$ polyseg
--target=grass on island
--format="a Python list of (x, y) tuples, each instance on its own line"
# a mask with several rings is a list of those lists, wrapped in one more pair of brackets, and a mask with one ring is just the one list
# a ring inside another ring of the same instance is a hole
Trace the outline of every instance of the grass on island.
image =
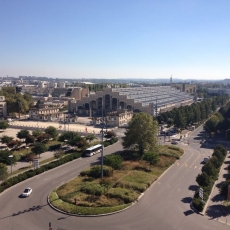
[[(104, 178), (102, 182), (100, 178), (95, 178), (88, 176), (79, 176), (51, 192), (49, 198), (52, 205), (61, 210), (68, 213), (82, 215), (93, 215), (104, 214), (119, 211), (129, 206), (138, 199), (139, 196), (172, 164), (183, 155), (183, 150), (176, 146), (166, 145), (164, 146), (159, 146), (158, 148), (160, 159), (156, 166), (152, 167), (146, 162), (140, 159), (137, 153), (131, 153), (127, 151), (120, 152), (120, 155), (125, 159), (122, 164), (122, 168), (119, 170), (114, 170), (110, 176)], [(90, 169), (86, 169), (83, 175), (89, 175), (85, 172), (90, 172)], [(74, 204), (77, 198), (78, 205)]]

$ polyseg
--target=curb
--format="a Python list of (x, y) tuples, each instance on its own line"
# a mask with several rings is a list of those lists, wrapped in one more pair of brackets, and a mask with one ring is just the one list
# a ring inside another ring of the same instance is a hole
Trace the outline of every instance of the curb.
[[(57, 208), (52, 205), (49, 199), (49, 197), (51, 193), (51, 191), (47, 197), (47, 201), (50, 207), (54, 210), (60, 213), (62, 213), (66, 215), (72, 216), (83, 217), (98, 217), (111, 215), (119, 213), (128, 209), (133, 206), (136, 202), (138, 202), (138, 200), (135, 202), (131, 203), (130, 206), (127, 207), (118, 211), (113, 212), (109, 213), (95, 215), (75, 214), (65, 212)], [(138, 198), (139, 200), (140, 195)]]
[[(15, 186), (16, 186), (21, 183), (23, 183), (43, 174), (50, 172), (52, 170), (54, 170), (65, 165), (81, 159), (83, 158), (81, 157), (80, 157), (76, 159), (68, 162), (52, 169), (46, 171), (32, 177), (26, 179), (12, 186), (11, 186), (3, 191), (4, 192), (0, 192), (0, 196), (6, 192), (10, 189), (14, 187)], [(18, 176), (18, 175), (30, 170), (32, 169), (29, 169), (25, 171), (14, 175), (8, 179), (15, 177)], [(44, 164), (45, 165), (49, 163), (54, 161), (51, 161)], [(107, 148), (113, 145), (109, 145), (109, 146), (103, 148)], [(119, 142), (118, 140), (116, 143), (113, 144), (115, 144)]]
[[(139, 202), (142, 197), (143, 197), (145, 193), (141, 193), (139, 197), (138, 196), (137, 200), (132, 203), (131, 204), (131, 205), (121, 210), (115, 212), (103, 214), (93, 215), (87, 215), (73, 214), (62, 211), (53, 206), (50, 202), (49, 197), (51, 193), (51, 191), (47, 197), (47, 201), (50, 207), (56, 211), (64, 214), (72, 216), (87, 217), (96, 217), (112, 215), (126, 210), (134, 205), (138, 202)], [(174, 164), (172, 164), (169, 168), (160, 175), (160, 177), (156, 178), (156, 180), (144, 191), (146, 192), (148, 188), (149, 188), (155, 184), (158, 179), (160, 179)], [(182, 156), (183, 158), (183, 155)]]

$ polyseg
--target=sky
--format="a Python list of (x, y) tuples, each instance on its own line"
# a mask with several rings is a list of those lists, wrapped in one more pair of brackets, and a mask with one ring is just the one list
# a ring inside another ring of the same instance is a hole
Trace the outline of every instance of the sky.
[(84, 78), (101, 78), (108, 79), (133, 78), (164, 79), (171, 78), (217, 80), (230, 78), (230, 0), (224, 0), (102, 0), (0, 0), (0, 77), (13, 76), (39, 76), (55, 78), (71, 78), (75, 79)]

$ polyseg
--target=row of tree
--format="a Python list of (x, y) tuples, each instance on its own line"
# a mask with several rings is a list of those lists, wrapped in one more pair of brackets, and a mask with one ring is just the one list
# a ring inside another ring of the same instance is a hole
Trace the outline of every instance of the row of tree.
[[(202, 167), (202, 173), (197, 176), (196, 181), (201, 188), (203, 188), (204, 193), (203, 191), (204, 200), (207, 200), (210, 194), (215, 181), (218, 179), (219, 170), (222, 165), (227, 154), (227, 151), (225, 147), (221, 145), (217, 145), (214, 149), (212, 156), (208, 162)], [(194, 206), (199, 210), (197, 211), (202, 211), (203, 207), (203, 204), (200, 197), (199, 196), (199, 188), (195, 194), (193, 201)]]
[(215, 112), (218, 106), (222, 106), (226, 104), (226, 103), (229, 99), (228, 95), (219, 95), (221, 96), (217, 96), (210, 98), (209, 98), (200, 102), (194, 103), (193, 104), (177, 108), (174, 108), (173, 110), (162, 113), (157, 117), (159, 124), (166, 123), (170, 126), (174, 125), (175, 127), (180, 128), (184, 128), (189, 125), (202, 121), (208, 118), (211, 113)]
[(204, 129), (209, 133), (215, 133), (222, 130), (228, 130), (230, 127), (230, 103), (227, 103), (224, 107), (220, 108), (218, 112), (214, 113), (205, 123), (204, 125)]

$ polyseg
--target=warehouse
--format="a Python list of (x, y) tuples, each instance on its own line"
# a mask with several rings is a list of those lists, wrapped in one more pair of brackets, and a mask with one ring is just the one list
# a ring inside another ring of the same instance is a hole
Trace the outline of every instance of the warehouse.
[(86, 116), (90, 117), (95, 116), (102, 116), (102, 110), (105, 116), (108, 112), (117, 111), (117, 109), (122, 109), (129, 110), (135, 112), (145, 112), (151, 115), (155, 116), (162, 112), (168, 111), (174, 108), (174, 107), (178, 107), (192, 104), (194, 100), (193, 101), (193, 96), (187, 94), (169, 86), (158, 86), (156, 87), (146, 87), (124, 88), (106, 88), (102, 91), (98, 91), (93, 94), (89, 94), (88, 97), (83, 97), (82, 100), (75, 100), (69, 101), (68, 109), (70, 113), (72, 112), (77, 113), (78, 116)]

